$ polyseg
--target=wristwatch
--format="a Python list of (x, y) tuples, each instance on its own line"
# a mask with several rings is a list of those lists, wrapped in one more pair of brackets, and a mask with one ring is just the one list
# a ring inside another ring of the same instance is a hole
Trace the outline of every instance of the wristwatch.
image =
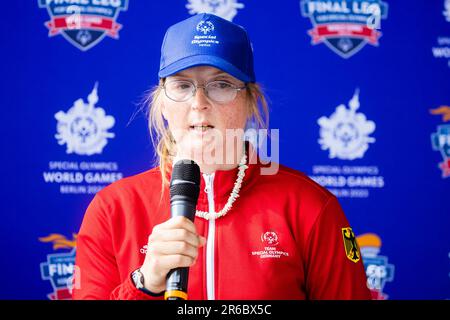
[(139, 268), (133, 272), (132, 275), (132, 280), (136, 288), (141, 291), (151, 296), (157, 297), (160, 296), (164, 295), (164, 291), (160, 293), (154, 293), (149, 290), (145, 288), (144, 283), (144, 277), (141, 271), (140, 272), (140, 268)]

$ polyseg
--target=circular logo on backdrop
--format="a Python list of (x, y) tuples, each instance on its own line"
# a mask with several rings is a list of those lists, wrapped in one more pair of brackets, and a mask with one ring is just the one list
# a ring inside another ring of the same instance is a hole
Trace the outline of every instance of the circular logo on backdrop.
[(357, 89), (349, 103), (349, 110), (344, 104), (339, 105), (334, 113), (328, 118), (324, 116), (317, 120), (320, 127), (320, 138), (318, 142), (323, 150), (329, 150), (329, 158), (338, 158), (344, 160), (353, 160), (357, 158), (362, 158), (369, 147), (369, 143), (375, 142), (375, 138), (368, 136), (375, 131), (375, 122), (367, 120), (364, 114), (356, 112), (360, 106), (359, 99), (359, 90)]
[(241, 9), (244, 8), (244, 4), (240, 3), (237, 3), (237, 0), (188, 0), (188, 4), (186, 6), (187, 9), (189, 9), (189, 14), (193, 15), (199, 13), (211, 13), (221, 17), (227, 20), (232, 21), (237, 13), (237, 9)]
[[(431, 49), (433, 55), (435, 59), (445, 59), (449, 68), (450, 68), (450, 36), (442, 31), (444, 30), (448, 30), (448, 26), (447, 28), (442, 28), (441, 32), (437, 37), (436, 42)], [(450, 0), (445, 0), (443, 9), (442, 14), (445, 20), (450, 23)], [(435, 18), (437, 19), (437, 14)]]
[(104, 109), (94, 106), (98, 101), (97, 88), (98, 84), (96, 83), (94, 88), (88, 97), (88, 104), (84, 103), (82, 99), (78, 99), (70, 109), (66, 112), (60, 111), (54, 115), (57, 120), (57, 133), (55, 137), (60, 145), (66, 144), (66, 154), (75, 153), (79, 155), (87, 155), (100, 154), (107, 143), (107, 138), (113, 138), (115, 134), (107, 131), (114, 126), (115, 121), (114, 117), (106, 115)]
[(450, 0), (445, 0), (445, 1), (444, 5), (445, 9), (443, 12), (443, 14), (448, 22), (450, 22)]

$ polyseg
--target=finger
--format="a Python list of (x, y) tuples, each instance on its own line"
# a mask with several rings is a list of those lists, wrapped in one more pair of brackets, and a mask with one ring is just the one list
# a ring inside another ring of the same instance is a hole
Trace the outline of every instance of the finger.
[(162, 255), (183, 255), (188, 256), (194, 259), (198, 256), (198, 248), (191, 245), (186, 242), (182, 241), (167, 241), (165, 242), (156, 242), (152, 243), (150, 249), (153, 254)]
[(163, 223), (160, 224), (156, 226), (155, 227), (157, 231), (161, 230), (174, 229), (185, 229), (195, 234), (197, 233), (195, 225), (192, 221), (185, 217), (181, 216), (176, 216), (178, 217), (173, 217)]
[(173, 225), (174, 228), (180, 228), (185, 229), (195, 234), (197, 234), (196, 226), (195, 225), (192, 221), (185, 217), (181, 216), (177, 216), (170, 219), (169, 220)]
[[(158, 235), (157, 240), (160, 241), (184, 241), (195, 247), (200, 247), (202, 242), (201, 238), (202, 237), (189, 231), (185, 229), (172, 229), (170, 230), (165, 230), (165, 232), (160, 232)], [(152, 241), (156, 240), (152, 237)]]

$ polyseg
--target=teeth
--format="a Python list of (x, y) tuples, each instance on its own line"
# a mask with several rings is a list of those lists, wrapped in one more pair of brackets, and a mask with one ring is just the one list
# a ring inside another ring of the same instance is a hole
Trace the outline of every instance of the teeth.
[(193, 126), (192, 128), (199, 131), (205, 131), (210, 128), (212, 127), (209, 126)]

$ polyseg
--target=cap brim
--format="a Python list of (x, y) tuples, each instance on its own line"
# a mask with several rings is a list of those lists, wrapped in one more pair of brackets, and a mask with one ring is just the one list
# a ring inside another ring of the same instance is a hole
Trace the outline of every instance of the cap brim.
[(246, 83), (255, 81), (252, 78), (242, 72), (237, 68), (228, 62), (220, 58), (215, 56), (205, 55), (194, 55), (175, 62), (165, 67), (164, 69), (160, 70), (158, 74), (160, 78), (164, 78), (175, 74), (181, 71), (191, 67), (205, 65), (215, 67), (221, 70)]

